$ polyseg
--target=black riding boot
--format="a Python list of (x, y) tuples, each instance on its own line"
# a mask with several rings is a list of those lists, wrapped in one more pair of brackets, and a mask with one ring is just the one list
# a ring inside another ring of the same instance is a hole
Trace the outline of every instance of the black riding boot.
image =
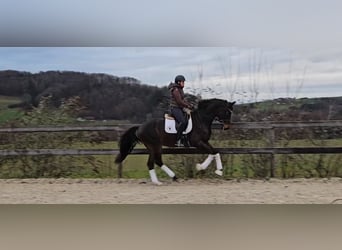
[(178, 147), (184, 147), (185, 145), (184, 146), (183, 134), (182, 134), (185, 129), (186, 129), (186, 125), (188, 124), (184, 124), (183, 123), (179, 124), (179, 125), (177, 129), (176, 145)]
[(190, 147), (190, 144), (189, 140), (188, 135), (185, 134), (184, 136), (183, 134), (181, 140), (183, 145), (185, 146), (183, 147)]
[(182, 137), (182, 133), (181, 131), (177, 131), (176, 143), (175, 146), (179, 147), (183, 147), (184, 145), (182, 139), (183, 135)]

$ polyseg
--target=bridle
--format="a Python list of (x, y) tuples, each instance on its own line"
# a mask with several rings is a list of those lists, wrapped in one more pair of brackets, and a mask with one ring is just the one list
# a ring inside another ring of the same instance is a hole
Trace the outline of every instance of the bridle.
[[(224, 123), (224, 120), (220, 119), (217, 117), (214, 119), (221, 123)], [(229, 108), (228, 109), (229, 113), (230, 111), (230, 118), (231, 120), (231, 116), (233, 115), (233, 110)]]

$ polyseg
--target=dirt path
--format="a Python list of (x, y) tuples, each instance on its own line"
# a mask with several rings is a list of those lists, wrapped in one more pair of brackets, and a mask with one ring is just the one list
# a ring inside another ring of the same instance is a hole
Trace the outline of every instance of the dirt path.
[(3, 204), (265, 204), (310, 204), (314, 203), (319, 204), (327, 204), (331, 203), (342, 204), (342, 178), (333, 178), (331, 179), (300, 179), (284, 180), (272, 179), (268, 181), (256, 180), (244, 180), (240, 181), (234, 180), (227, 181), (223, 180), (181, 180), (177, 183), (170, 182), (165, 180), (163, 186), (156, 186), (145, 180), (73, 179), (20, 179), (0, 180), (0, 203)]

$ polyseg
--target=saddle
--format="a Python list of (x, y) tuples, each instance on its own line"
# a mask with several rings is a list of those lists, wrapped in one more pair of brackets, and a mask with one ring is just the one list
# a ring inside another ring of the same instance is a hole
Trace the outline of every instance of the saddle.
[[(164, 129), (166, 133), (175, 134), (177, 133), (176, 126), (176, 122), (174, 118), (174, 117), (169, 114), (165, 114), (164, 117), (165, 122)], [(183, 133), (183, 134), (187, 134), (191, 132), (192, 128), (192, 119), (190, 114), (188, 121), (188, 123), (187, 127)]]

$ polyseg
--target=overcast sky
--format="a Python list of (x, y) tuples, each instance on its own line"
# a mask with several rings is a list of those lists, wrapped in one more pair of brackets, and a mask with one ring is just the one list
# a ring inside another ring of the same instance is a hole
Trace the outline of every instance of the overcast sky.
[(160, 86), (165, 86), (178, 74), (183, 74), (187, 77), (186, 91), (200, 94), (205, 97), (217, 97), (237, 100), (241, 102), (282, 97), (295, 97), (342, 96), (342, 32), (340, 26), (342, 22), (342, 2), (328, 0), (320, 1), (306, 0), (298, 1), (290, 0), (284, 1), (268, 0), (250, 1), (246, 0), (208, 1), (139, 1), (133, 0), (117, 1), (101, 0), (95, 1), (85, 0), (53, 1), (31, 0), (24, 1), (14, 0), (1, 0), (0, 5), (0, 46), (0, 69), (10, 69), (34, 72), (50, 70), (69, 70), (93, 73), (106, 73), (118, 76), (130, 76), (139, 79), (142, 83)]

